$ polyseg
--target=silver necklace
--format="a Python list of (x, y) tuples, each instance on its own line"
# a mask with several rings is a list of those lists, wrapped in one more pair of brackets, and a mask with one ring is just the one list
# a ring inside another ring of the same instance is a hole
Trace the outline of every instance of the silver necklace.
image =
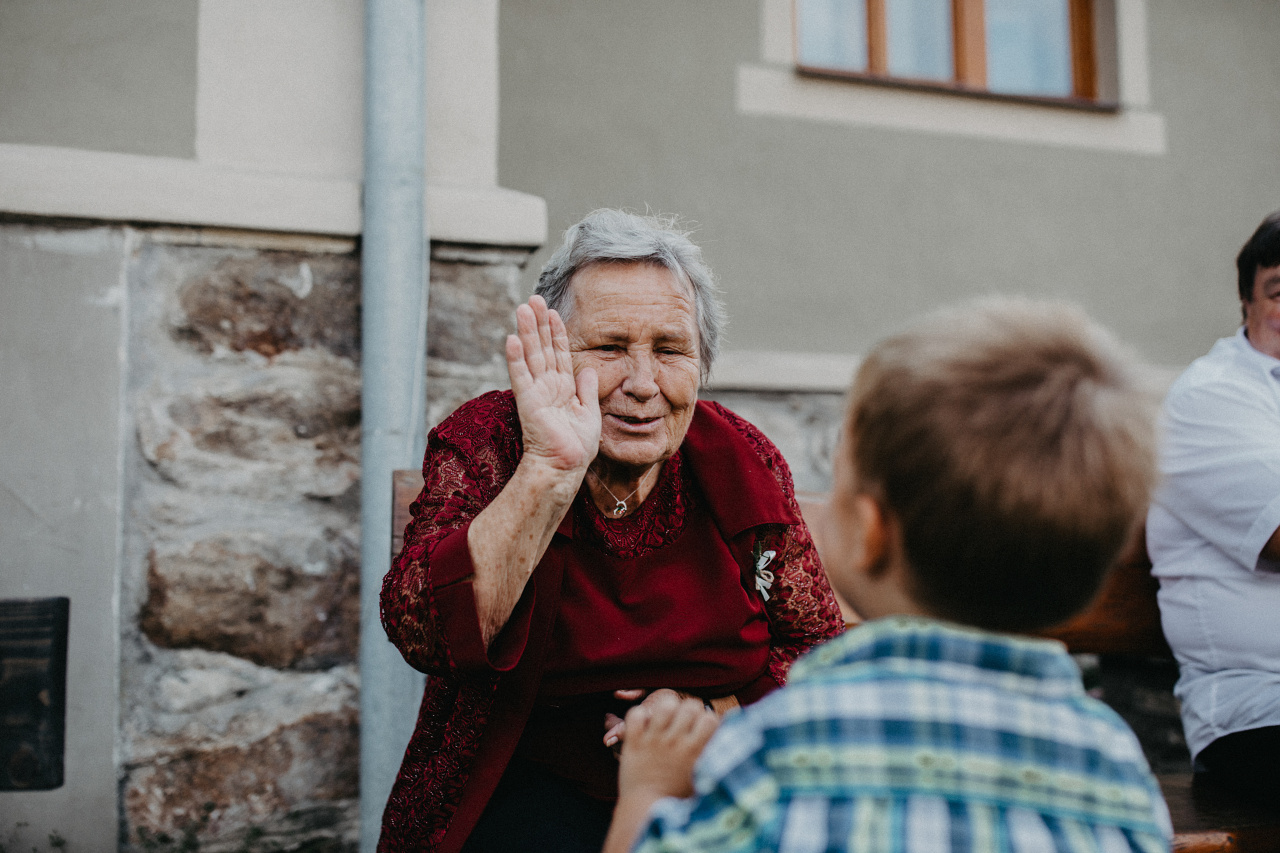
[(641, 477), (636, 488), (624, 498), (620, 499), (615, 495), (595, 472), (588, 469), (588, 472), (596, 481), (615, 501), (615, 505), (609, 512), (616, 518), (622, 517), (628, 510), (628, 506), (627, 501), (638, 492), (643, 483), (643, 481), (658, 463), (654, 462), (645, 472)]

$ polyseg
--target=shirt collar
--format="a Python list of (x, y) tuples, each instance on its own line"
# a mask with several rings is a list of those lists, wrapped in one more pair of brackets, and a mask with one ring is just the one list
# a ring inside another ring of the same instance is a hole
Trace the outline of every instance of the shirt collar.
[(1247, 337), (1245, 325), (1241, 325), (1231, 340), (1240, 354), (1251, 364), (1266, 372), (1276, 379), (1280, 379), (1280, 360), (1258, 350), (1250, 343)]
[(911, 670), (926, 667), (934, 670), (945, 666), (947, 680), (974, 683), (998, 681), (1001, 688), (1048, 696), (1069, 696), (1083, 693), (1080, 671), (1059, 641), (999, 634), (927, 618), (895, 616), (862, 623), (800, 658), (792, 668), (788, 681), (796, 683), (840, 673), (855, 677), (862, 673)]

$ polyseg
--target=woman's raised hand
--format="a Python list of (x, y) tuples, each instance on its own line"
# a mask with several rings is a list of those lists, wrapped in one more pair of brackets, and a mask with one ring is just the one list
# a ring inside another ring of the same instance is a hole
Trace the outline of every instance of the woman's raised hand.
[(548, 308), (542, 297), (535, 295), (516, 309), (517, 333), (507, 337), (506, 348), (509, 374), (523, 433), (525, 458), (549, 463), (552, 468), (575, 473), (580, 479), (598, 451), (601, 429), (596, 372), (587, 367), (575, 379), (566, 328), (557, 312)]

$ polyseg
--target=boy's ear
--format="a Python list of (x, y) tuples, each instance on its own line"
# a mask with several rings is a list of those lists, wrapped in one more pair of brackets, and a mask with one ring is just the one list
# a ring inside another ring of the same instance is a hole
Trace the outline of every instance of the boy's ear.
[(862, 569), (871, 578), (881, 577), (890, 567), (892, 535), (892, 523), (885, 510), (876, 499), (865, 493), (860, 493), (855, 498), (855, 507), (862, 536)]

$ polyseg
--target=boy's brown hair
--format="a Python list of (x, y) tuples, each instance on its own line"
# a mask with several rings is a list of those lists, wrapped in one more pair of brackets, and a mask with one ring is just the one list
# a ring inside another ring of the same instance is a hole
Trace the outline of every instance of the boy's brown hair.
[(1064, 304), (1011, 299), (990, 299), (940, 312), (878, 345), (862, 364), (853, 385), (848, 422), (858, 489), (879, 500), (899, 528), (916, 600), (939, 617), (992, 630), (1032, 631), (1060, 623), (1090, 602), (1118, 554), (1143, 517), (1155, 480), (1155, 400), (1138, 378), (1139, 367), (1113, 337), (1077, 309)]

